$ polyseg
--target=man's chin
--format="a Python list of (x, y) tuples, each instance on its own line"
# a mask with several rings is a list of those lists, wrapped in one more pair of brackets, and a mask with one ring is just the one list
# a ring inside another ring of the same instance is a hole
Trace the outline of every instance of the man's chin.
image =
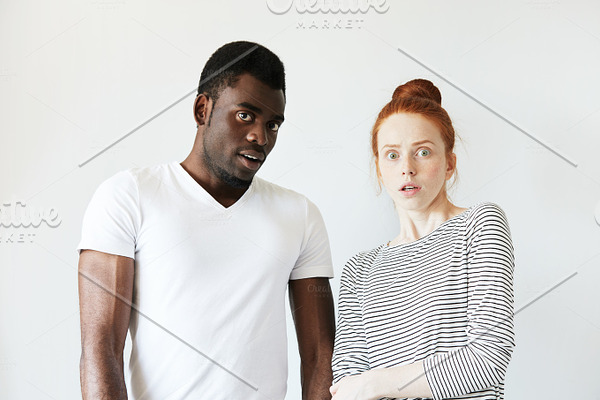
[(254, 174), (248, 177), (241, 178), (230, 174), (225, 174), (221, 176), (221, 180), (226, 184), (234, 188), (241, 189), (247, 189), (251, 185)]
[(228, 171), (227, 169), (217, 166), (212, 168), (214, 176), (218, 178), (221, 182), (230, 187), (238, 189), (247, 189), (252, 182), (252, 180), (255, 175), (256, 171), (251, 171), (243, 169), (234, 169), (234, 171)]

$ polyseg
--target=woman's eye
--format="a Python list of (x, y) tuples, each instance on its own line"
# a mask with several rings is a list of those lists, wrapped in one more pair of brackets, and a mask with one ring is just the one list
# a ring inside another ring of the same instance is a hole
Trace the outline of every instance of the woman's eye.
[(268, 129), (269, 129), (274, 132), (277, 132), (279, 130), (280, 124), (276, 122), (271, 122), (267, 124)]
[(431, 152), (429, 150), (425, 149), (420, 149), (422, 150), (419, 150), (417, 154), (420, 156), (428, 156)]
[(387, 158), (391, 160), (394, 160), (398, 158), (399, 156), (398, 154), (394, 152), (391, 152), (387, 154)]
[(250, 122), (252, 121), (252, 117), (249, 113), (245, 112), (240, 112), (239, 111), (238, 116), (241, 120), (248, 122)]

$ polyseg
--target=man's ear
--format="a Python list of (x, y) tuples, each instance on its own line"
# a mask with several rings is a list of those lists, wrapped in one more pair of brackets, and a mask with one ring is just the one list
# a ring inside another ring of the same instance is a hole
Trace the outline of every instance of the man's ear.
[(212, 106), (212, 102), (209, 97), (204, 94), (199, 94), (196, 98), (194, 104), (194, 117), (197, 124), (199, 126), (207, 124), (210, 114)]

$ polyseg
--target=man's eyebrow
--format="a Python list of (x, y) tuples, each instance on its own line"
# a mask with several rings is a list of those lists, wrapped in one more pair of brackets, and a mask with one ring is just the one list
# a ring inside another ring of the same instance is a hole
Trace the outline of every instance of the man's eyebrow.
[[(246, 108), (256, 113), (257, 114), (261, 115), (263, 114), (263, 110), (259, 107), (247, 102), (243, 102), (236, 105), (240, 107)], [(280, 120), (282, 123), (284, 120), (284, 116), (279, 114), (278, 114), (274, 116), (275, 121), (276, 120)]]

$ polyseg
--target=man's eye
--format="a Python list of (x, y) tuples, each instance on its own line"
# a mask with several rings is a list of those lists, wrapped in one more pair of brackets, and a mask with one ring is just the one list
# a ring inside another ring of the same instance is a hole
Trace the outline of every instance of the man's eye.
[(239, 112), (238, 115), (238, 117), (242, 120), (247, 122), (251, 122), (252, 120), (252, 115), (246, 112)]
[(387, 158), (391, 160), (394, 160), (398, 158), (399, 156), (398, 154), (394, 152), (391, 152), (387, 154)]
[(280, 126), (280, 124), (276, 122), (269, 122), (267, 125), (268, 129), (269, 129), (274, 132), (277, 132), (279, 130)]
[(430, 155), (431, 152), (427, 149), (423, 149), (419, 150), (417, 154), (420, 156), (426, 156)]

